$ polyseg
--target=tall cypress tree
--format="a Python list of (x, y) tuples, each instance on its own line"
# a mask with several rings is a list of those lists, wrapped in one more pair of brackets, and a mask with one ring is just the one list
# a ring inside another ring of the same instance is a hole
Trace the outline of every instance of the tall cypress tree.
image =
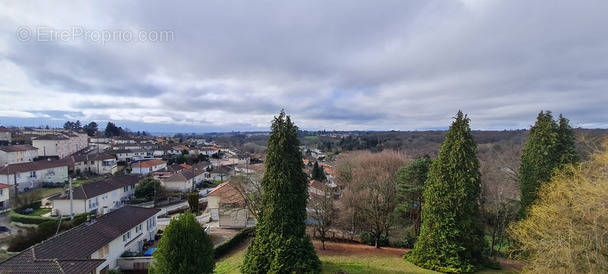
[(520, 218), (524, 218), (529, 207), (536, 201), (538, 197), (537, 193), (542, 183), (550, 181), (552, 175), (555, 169), (563, 164), (578, 163), (578, 156), (575, 150), (575, 140), (574, 133), (567, 119), (560, 115), (559, 122), (554, 121), (550, 111), (541, 111), (538, 116), (535, 125), (531, 127), (528, 138), (524, 146), (519, 171), (518, 181), (520, 186), (521, 196)]
[(270, 135), (268, 139), (267, 158), (265, 163), (266, 171), (261, 182), (263, 191), (258, 223), (256, 227), (256, 235), (252, 240), (245, 256), (244, 262), (241, 270), (245, 273), (318, 273), (321, 269), (321, 264), (316, 254), (311, 241), (305, 234), (306, 207), (308, 198), (307, 187), (307, 177), (303, 170), (304, 166), (299, 148), (297, 128), (291, 121), (290, 117), (281, 111), (280, 115), (273, 120)]
[(573, 130), (569, 124), (569, 120), (565, 118), (560, 113), (558, 123), (558, 135), (559, 141), (558, 148), (558, 152), (560, 155), (560, 163), (564, 164), (579, 163), (579, 156), (575, 149), (575, 135)]
[(455, 120), (445, 135), (446, 139), (442, 144), (438, 157), (432, 163), (425, 186), (424, 195), (425, 202), (422, 208), (422, 230), (413, 250), (406, 255), (407, 260), (421, 267), (444, 272), (471, 272), (475, 270), (481, 265), (487, 262), (488, 258), (483, 251), (487, 246), (484, 236), (483, 225), (479, 208), (479, 201), (481, 189), (481, 177), (479, 169), (479, 162), (476, 156), (477, 145), (470, 133), (469, 120), (460, 110)]

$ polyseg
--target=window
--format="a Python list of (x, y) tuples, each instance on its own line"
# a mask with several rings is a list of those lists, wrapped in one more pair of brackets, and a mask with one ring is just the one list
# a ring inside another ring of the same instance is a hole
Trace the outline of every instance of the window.
[(36, 178), (36, 171), (31, 171), (30, 174), (30, 176), (28, 177), (32, 178)]
[(93, 209), (97, 208), (98, 204), (98, 198), (96, 197), (97, 198), (93, 198), (89, 200), (89, 209)]
[(138, 224), (140, 225), (136, 226), (136, 231), (134, 232), (139, 233), (143, 230), (143, 224)]
[(132, 186), (131, 184), (131, 189), (135, 189), (135, 184), (133, 184)]
[(0, 196), (3, 196), (3, 189), (0, 189)]
[(128, 186), (124, 186), (126, 187), (123, 187), (124, 192), (128, 192), (129, 189)]
[(130, 231), (124, 234), (123, 235), (123, 242), (125, 242), (129, 240), (130, 240), (131, 237), (130, 232)]
[(147, 220), (147, 227), (148, 231), (150, 231), (155, 227), (156, 223), (156, 221), (154, 217), (153, 217)]

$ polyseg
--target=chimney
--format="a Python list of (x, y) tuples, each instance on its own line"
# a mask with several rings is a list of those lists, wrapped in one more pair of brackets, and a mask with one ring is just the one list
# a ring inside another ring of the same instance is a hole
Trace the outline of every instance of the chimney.
[(94, 224), (95, 222), (96, 224), (96, 221), (93, 216), (92, 218), (90, 214), (88, 217), (87, 215), (87, 220), (85, 222), (86, 226), (90, 226)]

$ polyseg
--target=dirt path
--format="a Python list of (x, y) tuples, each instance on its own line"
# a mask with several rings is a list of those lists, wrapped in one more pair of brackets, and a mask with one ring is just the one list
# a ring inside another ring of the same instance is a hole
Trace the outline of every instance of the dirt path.
[(406, 253), (412, 249), (403, 249), (399, 248), (383, 247), (379, 249), (372, 246), (360, 244), (353, 244), (330, 242), (325, 243), (326, 250), (321, 250), (321, 241), (313, 241), (317, 254), (321, 256), (324, 255), (359, 255), (363, 254), (384, 255), (392, 255), (398, 257), (403, 257)]

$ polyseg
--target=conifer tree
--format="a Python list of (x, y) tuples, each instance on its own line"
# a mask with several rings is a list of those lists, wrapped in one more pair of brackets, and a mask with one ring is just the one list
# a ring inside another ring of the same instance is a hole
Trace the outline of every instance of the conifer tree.
[(396, 211), (409, 215), (411, 221), (413, 225), (414, 234), (417, 238), (420, 234), (420, 230), (422, 221), (421, 216), (422, 205), (424, 204), (423, 194), (425, 181), (427, 180), (429, 168), (432, 163), (431, 157), (425, 156), (426, 157), (416, 159), (400, 169), (396, 174), (398, 179), (397, 186), (397, 191), (399, 202)]
[(455, 120), (445, 135), (446, 139), (442, 144), (438, 157), (432, 163), (425, 183), (424, 198), (425, 202), (422, 208), (422, 230), (413, 250), (406, 255), (407, 260), (421, 267), (444, 272), (473, 272), (481, 265), (489, 261), (483, 250), (488, 246), (484, 238), (483, 225), (479, 208), (479, 201), (481, 189), (481, 181), (479, 167), (479, 162), (476, 156), (476, 144), (470, 132), (469, 120), (460, 110)]
[(569, 119), (564, 118), (560, 113), (558, 123), (558, 135), (559, 139), (558, 152), (560, 155), (560, 164), (575, 164), (579, 162), (579, 157), (575, 149), (575, 136), (573, 130), (569, 124)]
[(531, 127), (528, 139), (525, 144), (521, 158), (521, 162), (519, 170), (518, 182), (520, 186), (521, 196), (520, 218), (524, 218), (528, 209), (538, 198), (537, 193), (543, 183), (550, 181), (552, 175), (555, 169), (563, 164), (578, 163), (578, 156), (575, 150), (574, 139), (574, 133), (569, 124), (567, 119), (560, 115), (559, 124), (554, 121), (550, 111), (541, 111), (538, 116), (535, 125)]
[(212, 273), (215, 266), (213, 245), (210, 238), (195, 218), (192, 213), (187, 212), (171, 222), (164, 232), (162, 237), (158, 245), (158, 249), (153, 254), (154, 261), (149, 270), (150, 273)]
[(266, 171), (261, 182), (263, 189), (262, 199), (256, 233), (247, 251), (241, 271), (247, 273), (318, 273), (321, 269), (321, 265), (311, 241), (305, 234), (306, 207), (308, 199), (307, 186), (307, 176), (302, 170), (304, 166), (299, 148), (297, 128), (283, 111), (273, 120), (268, 141), (267, 158), (265, 163)]
[(323, 168), (320, 167), (317, 161), (314, 162), (316, 163), (314, 163), (311, 176), (313, 180), (322, 181), (320, 182), (327, 180), (327, 177), (325, 176)]

